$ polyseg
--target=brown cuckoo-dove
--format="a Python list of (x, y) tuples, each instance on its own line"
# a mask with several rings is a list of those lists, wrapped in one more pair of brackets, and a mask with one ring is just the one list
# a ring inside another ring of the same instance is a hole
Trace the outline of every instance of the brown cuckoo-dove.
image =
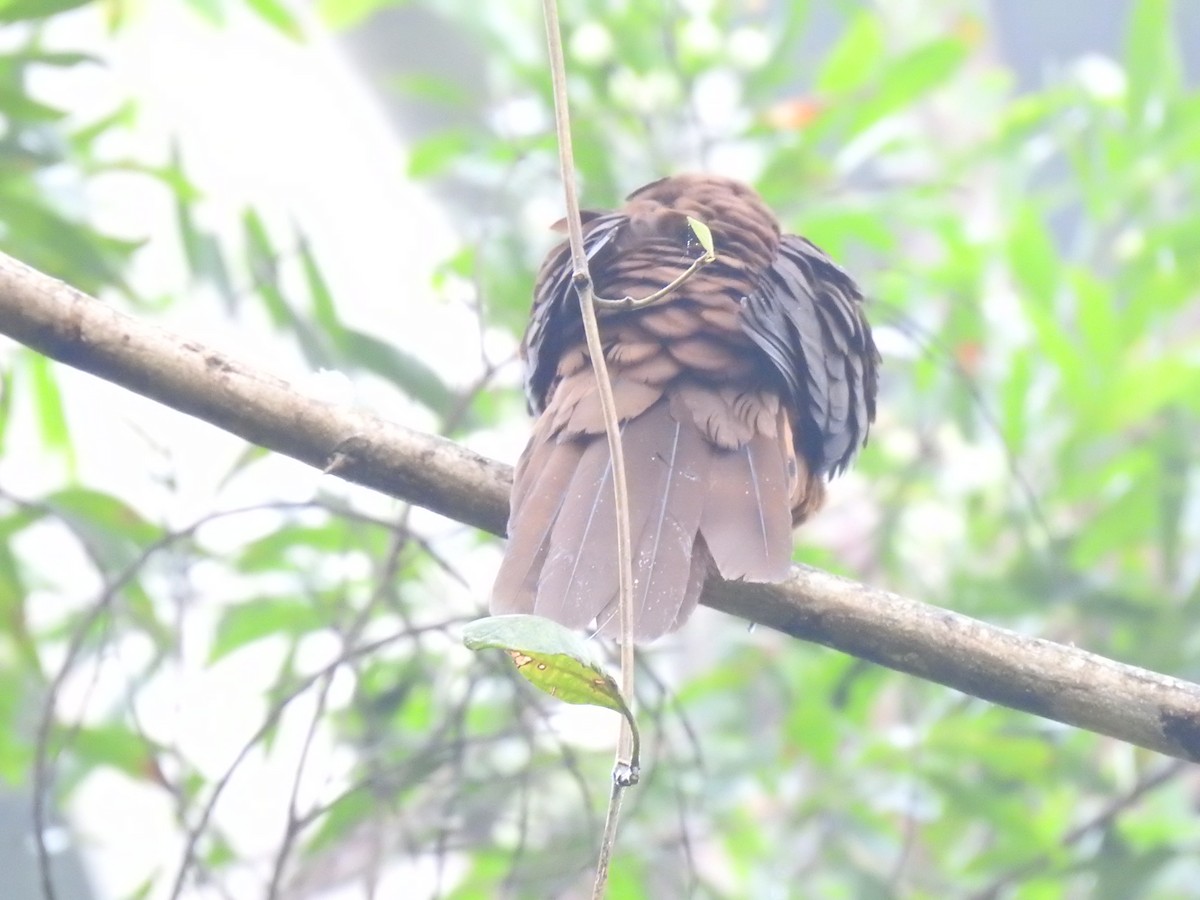
[[(680, 626), (690, 616), (709, 575), (767, 583), (784, 579), (791, 563), (792, 529), (822, 505), (825, 479), (843, 469), (865, 441), (875, 412), (878, 356), (854, 281), (813, 244), (800, 236), (782, 235), (777, 219), (750, 187), (728, 178), (691, 173), (663, 179), (638, 189), (618, 211), (584, 213), (584, 240), (597, 295), (606, 298), (644, 298), (670, 283), (703, 254), (687, 217), (707, 224), (718, 256), (665, 298), (641, 310), (600, 311), (600, 328), (621, 428), (630, 499), (635, 640), (650, 640)], [(523, 343), (528, 401), (537, 421), (515, 473), (506, 551), (493, 591), (493, 613), (527, 612), (617, 637), (618, 569), (612, 467), (595, 379), (587, 351), (566, 242), (551, 250), (537, 277), (532, 315)]]

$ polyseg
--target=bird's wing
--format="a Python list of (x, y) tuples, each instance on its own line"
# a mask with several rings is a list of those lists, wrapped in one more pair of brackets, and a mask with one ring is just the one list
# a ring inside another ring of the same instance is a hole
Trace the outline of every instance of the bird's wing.
[[(526, 396), (531, 413), (540, 414), (545, 407), (557, 376), (557, 366), (564, 352), (583, 341), (583, 331), (576, 293), (571, 287), (573, 272), (571, 264), (569, 243), (564, 241), (549, 253), (537, 276), (531, 319), (522, 344), (522, 354), (526, 364)], [(620, 228), (629, 221), (623, 213), (609, 213), (599, 214), (589, 211), (584, 216), (584, 248), (591, 268), (601, 267), (611, 252)]]
[(742, 329), (765, 354), (784, 382), (790, 407), (799, 420), (794, 423), (797, 445), (814, 470), (825, 475), (842, 471), (865, 442), (874, 417), (879, 356), (863, 311), (861, 292), (851, 277), (811, 242), (794, 235), (784, 235), (775, 260), (756, 288), (742, 303)]

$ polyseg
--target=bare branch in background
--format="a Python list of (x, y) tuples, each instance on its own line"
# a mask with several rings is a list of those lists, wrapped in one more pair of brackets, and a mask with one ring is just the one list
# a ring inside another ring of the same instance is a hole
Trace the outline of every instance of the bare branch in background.
[[(202, 419), (260, 445), (497, 535), (503, 533), (512, 470), (450, 441), (402, 427), (357, 410), (316, 400), (241, 360), (126, 315), (0, 253), (0, 331), (46, 355)], [(1122, 664), (1070, 646), (1021, 635), (946, 610), (805, 567), (795, 567), (789, 580), (779, 585), (709, 582), (702, 599), (706, 605), (885, 666), (946, 685), (964, 693), (1192, 761), (1200, 760), (1200, 685)]]

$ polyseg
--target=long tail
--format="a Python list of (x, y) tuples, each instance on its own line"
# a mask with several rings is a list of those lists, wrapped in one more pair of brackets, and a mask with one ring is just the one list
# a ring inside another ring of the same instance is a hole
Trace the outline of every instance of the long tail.
[[(633, 554), (635, 640), (648, 641), (680, 626), (693, 612), (706, 579), (714, 569), (726, 578), (776, 582), (786, 576), (790, 562), (793, 509), (815, 506), (823, 487), (819, 478), (810, 478), (794, 450), (787, 415), (774, 395), (678, 383), (659, 400), (623, 424), (622, 437), (630, 498), (630, 518)], [(540, 418), (516, 471), (507, 550), (492, 592), (493, 613), (532, 612), (580, 629), (595, 621), (602, 634), (619, 636), (615, 506), (611, 463), (605, 436), (564, 431), (553, 403)]]

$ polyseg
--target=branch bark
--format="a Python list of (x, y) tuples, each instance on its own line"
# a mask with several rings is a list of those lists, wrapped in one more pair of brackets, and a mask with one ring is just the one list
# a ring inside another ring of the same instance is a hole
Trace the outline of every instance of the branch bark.
[[(206, 421), (264, 447), (498, 535), (504, 534), (512, 469), (444, 439), (408, 429), (354, 409), (317, 400), (245, 362), (123, 313), (0, 253), (0, 332), (43, 354)], [(804, 639), (1010, 707), (1103, 734), (1182, 759), (1200, 762), (1200, 685), (1122, 664), (1077, 648), (1021, 635), (946, 610), (800, 565), (781, 585), (710, 582), (701, 601), (706, 605)]]

